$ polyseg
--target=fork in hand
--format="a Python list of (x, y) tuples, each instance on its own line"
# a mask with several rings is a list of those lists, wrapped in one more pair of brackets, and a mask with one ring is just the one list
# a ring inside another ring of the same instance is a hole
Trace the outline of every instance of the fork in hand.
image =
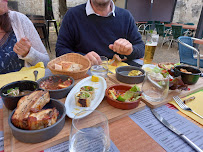
[(184, 110), (189, 111), (195, 114), (201, 118), (203, 119), (203, 117), (194, 111), (186, 105), (185, 105), (181, 99), (177, 96), (174, 96), (173, 98), (180, 107), (181, 108)]

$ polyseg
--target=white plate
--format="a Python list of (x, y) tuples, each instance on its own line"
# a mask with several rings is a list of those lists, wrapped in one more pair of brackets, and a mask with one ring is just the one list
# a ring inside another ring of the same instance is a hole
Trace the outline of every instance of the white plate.
[[(99, 82), (95, 82), (91, 81), (91, 77), (93, 76), (90, 76), (86, 78), (77, 83), (69, 93), (67, 97), (65, 102), (66, 112), (67, 116), (71, 118), (75, 118), (73, 117), (79, 112), (86, 110), (95, 110), (99, 105), (103, 99), (105, 94), (105, 89), (106, 91), (107, 85), (105, 79), (102, 77), (98, 76), (99, 78)], [(84, 86), (91, 86), (95, 88), (95, 96), (93, 100), (91, 102), (89, 107), (82, 107), (76, 106), (75, 99), (75, 94), (80, 91), (80, 88)], [(86, 116), (90, 114), (91, 113), (85, 112), (83, 114), (78, 117), (79, 118), (85, 117)]]
[(152, 69), (156, 67), (158, 67), (159, 69), (159, 67), (153, 64), (144, 64), (142, 67), (143, 71), (145, 68), (149, 68)]

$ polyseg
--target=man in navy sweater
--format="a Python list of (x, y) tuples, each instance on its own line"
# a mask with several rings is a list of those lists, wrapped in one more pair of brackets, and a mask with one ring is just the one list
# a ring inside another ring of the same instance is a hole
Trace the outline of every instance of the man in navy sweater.
[(144, 55), (145, 46), (138, 31), (137, 27), (132, 16), (129, 11), (115, 6), (112, 0), (88, 0), (86, 4), (79, 5), (73, 8), (69, 9), (64, 18), (60, 29), (59, 34), (56, 45), (56, 57), (60, 56), (64, 54), (73, 52), (83, 54), (91, 61), (92, 65), (96, 64), (100, 64), (101, 61), (100, 56), (105, 56), (109, 58), (112, 58), (114, 54), (118, 54), (122, 58), (127, 57), (128, 60), (132, 60), (138, 58), (142, 58)]

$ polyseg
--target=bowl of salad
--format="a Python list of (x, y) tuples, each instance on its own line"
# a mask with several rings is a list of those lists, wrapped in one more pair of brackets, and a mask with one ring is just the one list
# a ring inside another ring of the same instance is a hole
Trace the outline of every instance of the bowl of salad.
[(117, 85), (113, 85), (107, 88), (105, 93), (107, 100), (108, 103), (112, 106), (116, 108), (121, 109), (127, 110), (137, 108), (141, 100), (142, 94), (139, 87), (135, 85), (135, 86), (132, 87), (128, 85), (120, 84), (115, 84)]

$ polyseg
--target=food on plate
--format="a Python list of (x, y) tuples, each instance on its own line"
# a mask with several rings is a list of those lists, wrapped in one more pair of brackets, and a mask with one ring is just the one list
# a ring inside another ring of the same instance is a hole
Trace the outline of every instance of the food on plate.
[(50, 76), (49, 78), (44, 81), (41, 82), (39, 86), (41, 86), (39, 87), (45, 90), (55, 90), (62, 89), (68, 87), (72, 84), (72, 80), (69, 78), (66, 80), (59, 79), (58, 81), (55, 81), (53, 76)]
[(176, 66), (181, 64), (179, 63), (175, 63), (165, 62), (161, 62), (163, 63), (159, 63), (158, 66), (163, 69), (167, 70), (171, 70), (170, 69), (175, 67)]
[(91, 79), (91, 81), (95, 82), (99, 82), (99, 77), (94, 75), (93, 75)]
[(91, 100), (92, 98), (90, 93), (86, 91), (81, 91), (77, 93), (76, 92), (75, 97), (76, 105), (80, 107), (89, 107), (90, 105)]
[(169, 85), (169, 89), (172, 90), (177, 90), (175, 89), (184, 90), (188, 90), (188, 85), (183, 83), (183, 80), (182, 82), (181, 77), (177, 77), (173, 78), (169, 73), (168, 71), (162, 68), (156, 67), (152, 68), (154, 69), (148, 69), (148, 74), (150, 74), (153, 78), (154, 76), (157, 80), (161, 79), (160, 80), (167, 77), (168, 75), (170, 78)]
[(17, 127), (23, 129), (29, 129), (28, 126), (28, 118), (31, 113), (35, 113), (42, 109), (50, 100), (50, 96), (48, 91), (38, 90), (40, 91), (35, 91), (32, 93), (21, 98), (18, 102), (17, 107), (12, 117), (12, 123)]
[(191, 74), (193, 73), (186, 70), (187, 69), (180, 68), (180, 71), (184, 73)]
[(188, 86), (186, 83), (185, 85), (181, 78), (181, 76), (177, 77), (176, 77), (170, 80), (169, 83), (169, 88), (170, 90), (174, 90), (178, 89), (179, 90), (183, 90), (187, 91), (188, 90)]
[(143, 73), (139, 70), (133, 70), (129, 72), (128, 75), (129, 76), (136, 76), (143, 75)]
[(33, 130), (42, 129), (50, 126), (56, 123), (57, 119), (57, 118), (59, 114), (58, 110), (55, 108), (51, 109), (46, 109), (39, 111), (40, 112), (30, 114), (28, 118), (28, 128), (29, 130)]
[(7, 94), (3, 94), (5, 95), (12, 96), (20, 96), (28, 94), (32, 92), (31, 90), (24, 90), (20, 91), (19, 88), (20, 87), (14, 87), (16, 88), (11, 88), (7, 90)]
[(125, 90), (117, 90), (113, 88), (112, 89), (108, 91), (109, 97), (115, 100), (122, 102), (133, 102), (137, 100), (141, 97), (141, 92), (139, 87), (135, 85), (132, 88), (127, 91)]
[(94, 99), (95, 95), (95, 88), (91, 86), (84, 86), (80, 88), (80, 91), (85, 91), (90, 93), (91, 95), (91, 99)]
[(83, 65), (79, 64), (78, 64), (74, 62), (60, 61), (62, 62), (56, 63), (55, 64), (55, 69), (57, 70), (70, 71), (68, 72), (73, 71), (78, 71), (82, 69), (83, 67)]
[(113, 58), (111, 59), (110, 60), (110, 65), (114, 66), (118, 66), (119, 63), (128, 59), (126, 57), (123, 59), (122, 59), (118, 56), (120, 55), (114, 54)]

